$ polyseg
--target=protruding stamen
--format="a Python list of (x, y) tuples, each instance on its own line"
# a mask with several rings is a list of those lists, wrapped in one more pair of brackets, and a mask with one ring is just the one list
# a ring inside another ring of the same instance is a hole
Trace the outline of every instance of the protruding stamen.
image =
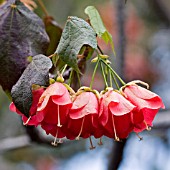
[(51, 143), (53, 146), (57, 146), (58, 144), (57, 140), (58, 132), (58, 127), (57, 130), (56, 135), (54, 139), (55, 140)]
[(112, 120), (114, 132), (115, 137), (115, 141), (120, 141), (119, 137), (117, 135), (114, 121), (114, 115), (112, 113)]
[(63, 143), (63, 140), (61, 139), (59, 139), (57, 143), (59, 144)]
[(139, 139), (139, 141), (143, 140), (143, 136), (142, 138), (137, 132), (136, 135)]
[(24, 122), (23, 121), (23, 125), (27, 125), (31, 119), (31, 115), (24, 124)]
[(102, 138), (102, 136), (99, 140), (98, 144), (99, 146), (103, 145)]
[(80, 137), (83, 129), (85, 117), (84, 117), (82, 121), (82, 123), (80, 131), (77, 137), (76, 136), (76, 140), (79, 140)]
[(89, 137), (90, 143), (90, 150), (92, 150), (96, 148), (93, 144), (91, 137), (92, 136)]
[(152, 128), (148, 126), (145, 120), (144, 119), (144, 123), (146, 127), (146, 130), (150, 131), (151, 129)]
[(63, 127), (62, 126), (60, 122), (60, 116), (59, 105), (57, 105), (58, 111), (58, 122), (57, 126), (59, 127)]

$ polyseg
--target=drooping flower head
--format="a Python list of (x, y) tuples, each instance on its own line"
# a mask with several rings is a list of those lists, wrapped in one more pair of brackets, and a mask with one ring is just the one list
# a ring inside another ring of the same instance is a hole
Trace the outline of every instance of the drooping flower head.
[(37, 116), (37, 105), (40, 97), (44, 91), (43, 87), (32, 91), (33, 98), (32, 105), (30, 109), (29, 116), (29, 118), (28, 118), (22, 113), (18, 110), (13, 102), (10, 105), (10, 110), (17, 113), (22, 116), (23, 124), (26, 125), (32, 125), (37, 126), (39, 123)]
[(133, 114), (132, 119), (133, 122), (135, 127), (134, 130), (137, 133), (149, 128), (149, 126), (152, 126), (152, 123), (156, 114), (157, 114), (160, 108), (165, 108), (161, 98), (156, 94), (142, 87), (137, 85), (136, 83), (140, 83), (147, 86), (147, 87), (149, 86), (145, 83), (140, 81), (135, 81), (128, 83), (124, 88), (123, 86), (122, 90), (126, 97), (132, 104), (136, 106), (136, 108)]
[(68, 125), (69, 133), (67, 134), (67, 138), (72, 139), (79, 139), (79, 137), (87, 138), (93, 135), (96, 137), (99, 135), (96, 133), (95, 132), (96, 127), (97, 129), (98, 121), (98, 115), (99, 105), (99, 101), (97, 97), (93, 92), (89, 91), (85, 91), (79, 90), (73, 101), (73, 104), (71, 109), (69, 113), (69, 121)]
[(49, 133), (57, 138), (61, 138), (65, 136), (66, 135), (62, 132), (62, 128), (67, 124), (68, 116), (69, 111), (72, 105), (72, 102), (70, 98), (70, 95), (67, 89), (62, 83), (56, 82), (55, 83), (50, 85), (44, 92), (41, 96), (39, 100), (38, 107), (38, 109), (37, 109), (39, 117), (41, 117), (41, 125), (42, 127), (46, 132), (48, 135)]
[(119, 93), (118, 91), (114, 91), (112, 88), (108, 88), (106, 92), (102, 95), (100, 103), (100, 107), (99, 120), (105, 130), (104, 131), (104, 135), (108, 137), (113, 138), (117, 141), (119, 141), (119, 139), (123, 139), (126, 138), (133, 129), (133, 125), (131, 121), (132, 110), (133, 111), (135, 107), (133, 104), (132, 104)]

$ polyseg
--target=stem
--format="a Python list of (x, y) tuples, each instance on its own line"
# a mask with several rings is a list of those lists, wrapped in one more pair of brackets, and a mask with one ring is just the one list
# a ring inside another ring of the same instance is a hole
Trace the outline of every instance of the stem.
[(100, 59), (110, 70), (119, 80), (122, 84), (122, 85), (126, 85), (126, 84), (120, 77), (112, 68), (111, 66), (107, 64), (104, 60), (100, 58)]
[(109, 72), (110, 72), (108, 67), (104, 66), (105, 76), (108, 83), (109, 81)]
[(67, 67), (67, 64), (65, 64), (63, 69), (62, 70), (61, 75), (63, 75)]
[(42, 10), (46, 16), (49, 16), (48, 12), (42, 0), (37, 0)]
[(102, 55), (104, 54), (102, 50), (98, 44), (97, 47), (98, 49)]
[(115, 84), (118, 90), (119, 88), (120, 90), (119, 84), (118, 84), (114, 74), (111, 72), (111, 76), (112, 76)]
[[(110, 77), (109, 76), (110, 82), (110, 86), (112, 87), (113, 86), (112, 81), (112, 74), (110, 70), (109, 69), (109, 73)], [(117, 83), (117, 82), (116, 81), (116, 83)]]
[(94, 69), (91, 81), (90, 86), (91, 90), (93, 85), (95, 75), (98, 67), (99, 61), (100, 61), (98, 57), (98, 59), (96, 65)]
[(108, 87), (108, 85), (104, 71), (104, 69), (102, 63), (100, 61), (100, 64), (103, 76), (106, 87)]
[(73, 73), (73, 68), (70, 73), (68, 84), (70, 86), (71, 86)]
[(77, 73), (78, 82), (80, 87), (81, 87), (81, 84), (80, 75), (81, 74)]

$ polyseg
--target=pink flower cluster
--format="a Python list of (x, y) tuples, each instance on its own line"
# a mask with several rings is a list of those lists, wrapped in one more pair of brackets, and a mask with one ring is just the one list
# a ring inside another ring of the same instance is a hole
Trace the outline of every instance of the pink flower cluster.
[[(162, 100), (158, 95), (134, 83), (128, 83), (126, 86), (122, 87), (120, 91), (109, 88), (102, 92), (98, 95), (91, 90), (84, 90), (80, 89), (78, 92), (73, 95), (71, 95), (65, 86), (62, 83), (56, 82), (52, 84), (46, 89), (41, 88), (37, 90), (33, 90), (33, 101), (32, 106), (30, 110), (30, 117), (28, 118), (23, 114), (15, 107), (14, 103), (11, 103), (10, 110), (17, 113), (22, 116), (22, 119), (25, 125), (32, 125), (36, 126), (40, 125), (45, 130), (47, 134), (53, 135), (56, 139), (60, 139), (65, 137), (71, 140), (79, 139), (79, 137), (86, 138), (93, 136), (97, 138), (104, 136), (111, 138), (113, 138), (118, 141), (128, 137), (129, 133), (133, 131), (137, 133), (149, 128), (152, 124), (154, 118), (159, 109), (164, 107)], [(53, 144), (57, 143), (55, 140)]]

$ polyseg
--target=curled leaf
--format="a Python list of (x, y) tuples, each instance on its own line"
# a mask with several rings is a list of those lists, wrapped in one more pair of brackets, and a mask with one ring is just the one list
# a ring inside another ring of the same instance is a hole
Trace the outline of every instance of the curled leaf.
[(49, 82), (49, 70), (52, 66), (52, 64), (51, 60), (47, 57), (43, 55), (39, 54), (41, 55), (34, 56), (32, 61), (27, 67), (20, 78), (17, 82), (13, 87), (11, 92), (12, 98), (13, 101), (18, 110), (19, 110), (26, 116), (30, 115), (29, 114), (29, 112), (32, 102), (32, 85), (36, 84), (37, 85), (43, 86), (47, 86)]
[(88, 23), (82, 19), (75, 17), (69, 17), (67, 21), (66, 25), (64, 29), (61, 37), (60, 42), (57, 48), (56, 52), (63, 61), (67, 64), (72, 67), (78, 72), (80, 72), (77, 63), (77, 56), (79, 52), (83, 45), (88, 45), (95, 49), (96, 47), (97, 49), (97, 44), (96, 35), (94, 31)]

